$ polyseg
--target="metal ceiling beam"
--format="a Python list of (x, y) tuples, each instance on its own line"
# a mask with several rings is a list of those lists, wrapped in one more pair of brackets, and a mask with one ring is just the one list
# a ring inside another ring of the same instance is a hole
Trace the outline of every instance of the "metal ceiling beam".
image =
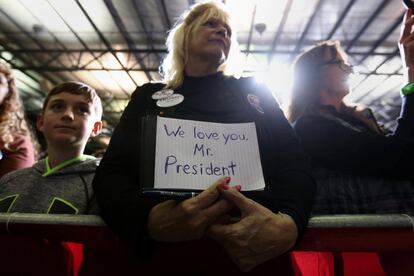
[(377, 65), (375, 69), (371, 71), (371, 73), (365, 76), (354, 88), (355, 89), (357, 89), (366, 79), (372, 75), (377, 74), (377, 70), (383, 65), (393, 58), (398, 55), (399, 51), (399, 49), (397, 46), (396, 49), (387, 57), (379, 64)]
[[(0, 44), (6, 51), (11, 53), (13, 54), (25, 64), (34, 65), (31, 59), (23, 56), (23, 53), (12, 53), (15, 49), (9, 46), (5, 43), (4, 42), (0, 42)], [(50, 77), (44, 74), (40, 74), (42, 77), (49, 81), (53, 84), (56, 84), (60, 81), (57, 81)], [(7, 40), (12, 43), (16, 45), (21, 45), (21, 42), (16, 40), (11, 36), (7, 36)], [(4, 13), (0, 8), (0, 12), (4, 14), (7, 17), (14, 23), (16, 22), (11, 18), (9, 18), (8, 14)], [(0, 31), (4, 33), (8, 33), (4, 29), (0, 23)], [(40, 81), (36, 79), (37, 83), (38, 82)]]
[[(78, 54), (87, 53), (105, 55), (103, 54), (111, 53), (106, 49), (94, 49), (88, 48), (87, 50), (83, 49), (66, 49), (68, 50), (60, 49), (48, 49), (44, 50), (38, 49), (33, 49), (11, 49), (7, 51), (15, 54), (20, 53), (20, 54), (25, 53), (29, 54), (34, 53), (46, 53), (44, 52), (53, 53), (71, 53)], [(272, 51), (268, 50), (241, 50), (242, 53), (261, 54), (297, 54), (300, 52), (295, 52), (292, 50), (276, 50), (278, 49)], [(127, 53), (131, 52), (144, 53), (150, 53), (154, 52), (162, 54), (168, 53), (166, 49), (156, 49), (152, 50), (148, 49), (114, 49), (113, 52), (116, 53)], [(370, 55), (377, 56), (392, 56), (395, 54), (391, 53), (378, 52), (374, 52)], [(365, 55), (369, 53), (365, 51), (363, 52), (353, 51), (348, 53), (350, 55)], [(4, 51), (0, 49), (0, 53)], [(96, 58), (100, 58), (97, 55)], [(86, 67), (83, 64), (82, 67)]]
[(374, 21), (380, 13), (387, 5), (387, 4), (391, 2), (392, 1), (387, 0), (383, 0), (380, 4), (376, 9), (370, 16), (366, 22), (358, 32), (355, 36), (350, 43), (348, 43), (346, 48), (345, 51), (348, 52), (353, 45), (357, 42), (359, 38), (368, 28)]
[(346, 17), (349, 12), (356, 1), (357, 0), (350, 0), (345, 8), (339, 17), (339, 18), (330, 32), (326, 38), (326, 40), (330, 40), (333, 36)]
[[(274, 51), (276, 48), (278, 44), (284, 28), (286, 24), (293, 2), (293, 0), (288, 0), (286, 4), (284, 9), (282, 18), (278, 27), (278, 29), (274, 38), (271, 44), (270, 51)], [(268, 65), (271, 64), (272, 61), (274, 56), (273, 54), (269, 54), (268, 57)]]
[[(35, 66), (31, 61), (30, 59), (26, 59), (23, 55), (23, 53), (14, 53), (14, 50), (6, 44), (1, 43), (0, 41), (0, 46), (4, 48), (4, 50), (0, 50), (0, 52), (4, 52), (2, 51), (8, 52), (13, 54), (14, 58), (18, 58), (22, 62), (25, 64), (29, 64), (31, 66)], [(40, 73), (41, 76), (52, 83), (53, 84), (57, 84), (56, 80), (55, 80), (44, 74)], [(24, 70), (20, 70), (35, 81), (37, 82), (41, 81), (29, 73)], [(13, 60), (8, 60), (1, 56), (0, 57), (1, 58), (9, 63), (15, 68), (14, 67), (18, 65), (13, 62)], [(10, 37), (7, 39), (13, 43), (14, 39)], [(0, 26), (1, 31), (3, 31), (1, 28), (1, 23)]]
[(389, 35), (393, 33), (401, 24), (404, 16), (404, 11), (394, 22), (383, 34), (373, 45), (370, 49), (367, 54), (362, 57), (358, 62), (358, 64), (360, 64), (368, 58), (386, 39)]
[[(104, 2), (112, 17), (114, 21), (121, 33), (127, 44), (130, 49), (137, 49), (124, 24), (118, 12), (113, 4), (114, 3), (110, 0), (104, 0)], [(139, 56), (137, 52), (132, 52), (140, 66), (140, 67), (145, 68), (145, 64), (141, 61), (141, 57)], [(145, 72), (148, 79), (149, 80), (151, 80), (151, 75), (147, 72)]]
[[(92, 54), (97, 53), (112, 53), (107, 49), (96, 48), (80, 49), (44, 49), (24, 48), (20, 48), (18, 49), (14, 49), (11, 51), (18, 53), (47, 53), (77, 53), (75, 54), (82, 53), (88, 53)], [(116, 53), (128, 53), (132, 52), (141, 53), (154, 53), (152, 52), (161, 53), (167, 53), (167, 49), (156, 49), (152, 50), (148, 49), (114, 49), (113, 52)]]
[[(68, 49), (67, 48), (64, 43), (61, 42), (55, 35), (55, 34), (48, 30), (46, 30), (48, 33), (54, 40), (58, 45), (64, 49)], [(41, 20), (34, 14), (30, 8), (26, 6), (23, 2), (20, 2), (27, 11), (39, 22), (41, 22)], [(52, 62), (60, 56), (58, 55), (52, 57), (47, 61), (45, 62), (44, 66)], [(72, 59), (75, 58), (71, 55), (69, 55), (71, 60)]]
[(395, 75), (398, 75), (400, 70), (401, 70), (401, 67), (400, 67), (392, 73), (386, 78), (382, 81), (377, 84), (376, 86), (369, 90), (357, 99), (354, 101), (359, 102), (361, 101), (373, 92), (379, 87), (386, 81), (390, 78)]
[[(140, 11), (139, 6), (139, 4), (137, 0), (133, 0), (132, 2), (139, 21), (141, 26), (144, 31), (148, 44), (151, 49), (154, 49), (154, 46), (152, 41), (152, 37), (149, 31), (148, 30), (146, 22), (143, 19), (143, 15)], [(158, 59), (157, 64), (160, 64), (161, 62), (161, 57), (158, 53), (157, 55)]]
[[(14, 19), (4, 11), (0, 8), (0, 13), (1, 13), (7, 17), (16, 27), (36, 44), (40, 49), (45, 50), (47, 50), (46, 49), (42, 43), (35, 37), (33, 36), (27, 31)], [(55, 59), (58, 64), (62, 66), (63, 66), (63, 64), (59, 59)], [(60, 80), (59, 82), (65, 81), (65, 79), (60, 76), (56, 76), (60, 78)], [(54, 57), (48, 53), (46, 54), (52, 57), (52, 62)], [(17, 45), (21, 45), (21, 43), (20, 43)], [(27, 9), (25, 6), (24, 7)]]
[[(56, 72), (62, 72), (83, 71), (104, 71), (108, 70), (113, 71), (126, 71), (123, 69), (118, 68), (92, 69), (94, 68), (87, 69), (80, 67), (55, 67), (27, 66), (19, 66), (17, 64), (15, 68), (22, 70), (36, 70), (40, 72), (49, 72), (47, 71)], [(393, 73), (361, 72), (358, 74), (368, 76), (361, 81), (362, 82), (368, 77), (371, 75), (388, 75), (386, 76), (393, 75), (400, 75), (402, 74)], [(158, 72), (158, 68), (153, 67), (155, 68), (147, 68), (127, 69), (127, 71), (148, 72)], [(253, 72), (251, 71), (247, 70), (246, 72)]]
[[(89, 52), (93, 57), (93, 58), (88, 64), (96, 60), (100, 65), (103, 70), (104, 68), (102, 62), (98, 59), (102, 56), (97, 55), (95, 57), (95, 53), (90, 50), (88, 46), (83, 40), (77, 33), (56, 9), (49, 1), (50, 0), (46, 0), (51, 8), (52, 8), (66, 26), (77, 39), (86, 50), (85, 52)], [(112, 79), (124, 93), (130, 95), (125, 91), (124, 91), (120, 85), (115, 80), (111, 75)], [(98, 79), (94, 77), (96, 81), (102, 85), (102, 88), (106, 86)], [(106, 89), (104, 90), (111, 96), (112, 92)], [(79, 53), (83, 55), (84, 52)], [(79, 66), (79, 63), (76, 64)]]
[[(151, 72), (158, 72), (158, 68), (154, 67), (155, 68), (133, 68), (129, 69), (125, 68), (102, 68), (104, 69), (98, 68), (86, 68), (73, 66), (67, 67), (54, 67), (48, 66), (44, 67), (38, 66), (18, 66), (18, 65), (14, 68), (21, 70), (34, 70), (40, 72), (67, 72), (80, 71), (78, 72), (85, 71), (119, 71), (126, 72), (128, 73), (132, 71)], [(131, 96), (128, 93), (127, 96)]]
[[(86, 68), (92, 63), (96, 61), (97, 62), (101, 65), (102, 70), (103, 70), (107, 69), (103, 66), (102, 62), (100, 62), (100, 58), (109, 52), (102, 52), (97, 55), (93, 54), (93, 59), (92, 59), (89, 61), (85, 63), (80, 66), (80, 63), (78, 63), (78, 66), (82, 68)], [(108, 72), (110, 71), (108, 70), (107, 70)]]
[[(26, 72), (29, 70), (25, 70), (17, 69), (34, 81), (38, 83), (39, 83), (39, 80), (35, 77), (29, 72)], [(16, 64), (11, 60), (9, 60), (1, 56), (0, 57), (0, 58), (4, 60), (6, 62), (10, 64), (13, 69), (15, 69), (19, 66)], [(44, 93), (40, 90), (21, 80), (20, 80), (40, 95), (44, 96)]]
[(400, 69), (395, 72), (391, 73), (381, 73), (375, 72), (377, 73), (368, 72), (370, 73), (366, 72), (361, 72), (358, 74), (363, 75), (364, 75), (368, 77), (373, 75), (380, 76), (400, 76), (404, 75), (400, 73), (399, 72)]
[[(299, 40), (298, 39), (298, 43), (296, 45), (294, 52), (299, 52), (301, 49), (301, 47), (305, 38), (306, 38), (307, 33), (308, 33), (313, 22), (321, 8), (325, 0), (318, 0), (318, 1), (314, 10), (304, 30), (303, 30)], [(294, 56), (290, 57), (293, 58), (293, 57)]]
[[(45, 93), (40, 90), (36, 87), (32, 86), (31, 84), (26, 82), (25, 80), (19, 79), (18, 81), (24, 84), (29, 87), (32, 91), (36, 91), (34, 92), (38, 94), (37, 95), (33, 95), (33, 93), (29, 92), (25, 92), (30, 95), (29, 96), (33, 97), (33, 96), (37, 99), (43, 102), (43, 101), (45, 94)], [(21, 94), (20, 96), (22, 96)]]
[(250, 27), (247, 43), (246, 50), (246, 56), (248, 56), (250, 52), (250, 48), (253, 32), (254, 28), (255, 16), (256, 16), (257, 4), (255, 4), (254, 7), (252, 14), (251, 22)]
[(170, 19), (166, 5), (165, 0), (160, 0), (162, 12), (163, 16), (164, 14), (163, 18), (165, 19), (166, 26), (169, 31), (172, 27), (172, 24)]
[[(95, 24), (92, 19), (82, 5), (79, 0), (75, 0), (81, 10), (95, 31), (101, 40), (109, 51), (114, 57), (118, 62), (124, 70), (126, 69), (122, 62), (120, 61), (110, 43), (105, 37)], [(130, 78), (135, 85), (138, 86), (138, 85), (134, 79), (129, 73), (127, 70), (127, 73)], [(122, 90), (125, 94), (129, 96), (129, 95), (130, 94), (123, 89)], [(122, 88), (120, 85), (119, 86)]]

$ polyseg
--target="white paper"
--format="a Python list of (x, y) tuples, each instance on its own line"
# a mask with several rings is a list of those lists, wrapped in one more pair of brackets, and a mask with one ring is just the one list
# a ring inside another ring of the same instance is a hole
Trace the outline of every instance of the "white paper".
[(261, 164), (255, 124), (251, 123), (233, 124), (224, 124), (157, 117), (156, 151), (154, 179), (154, 188), (161, 189), (206, 189), (222, 176), (231, 176), (231, 185), (242, 185), (242, 191), (263, 189), (265, 185)]

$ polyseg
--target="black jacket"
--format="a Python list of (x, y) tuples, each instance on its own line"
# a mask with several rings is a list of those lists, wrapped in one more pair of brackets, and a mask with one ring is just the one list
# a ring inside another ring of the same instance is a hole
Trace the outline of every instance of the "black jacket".
[(350, 172), (356, 175), (365, 175), (379, 177), (388, 177), (409, 180), (414, 180), (414, 171), (412, 168), (414, 161), (414, 93), (403, 98), (401, 113), (397, 121), (397, 125), (394, 131), (388, 135), (379, 135), (374, 133), (363, 127), (363, 123), (351, 116), (339, 113), (333, 108), (324, 108), (323, 112), (317, 112), (303, 116), (294, 123), (294, 128), (300, 139), (306, 152), (310, 155), (314, 166)]
[[(186, 77), (182, 86), (174, 90), (186, 96), (184, 102), (174, 108), (158, 108), (151, 97), (153, 93), (162, 89), (165, 85), (158, 83), (149, 83), (137, 88), (124, 112), (120, 121), (113, 134), (110, 144), (97, 172), (93, 183), (104, 220), (120, 235), (137, 246), (142, 246), (149, 241), (146, 225), (149, 212), (159, 201), (145, 199), (140, 197), (139, 169), (140, 161), (141, 119), (148, 114), (154, 114), (178, 118), (227, 123), (236, 123), (248, 121), (255, 121), (263, 170), (266, 184), (266, 190), (258, 195), (254, 199), (271, 209), (289, 214), (297, 224), (300, 236), (306, 227), (312, 205), (315, 187), (313, 179), (310, 175), (310, 169), (291, 127), (285, 118), (276, 101), (269, 91), (263, 87), (258, 85), (251, 79), (237, 79), (230, 77), (225, 77), (221, 74), (215, 74), (201, 78), (194, 78)], [(260, 107), (251, 105), (247, 99), (247, 94), (254, 94), (260, 99)]]

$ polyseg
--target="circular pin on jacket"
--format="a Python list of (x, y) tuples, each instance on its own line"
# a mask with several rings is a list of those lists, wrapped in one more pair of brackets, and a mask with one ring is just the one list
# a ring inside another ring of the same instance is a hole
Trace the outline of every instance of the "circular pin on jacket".
[(156, 92), (152, 95), (152, 99), (157, 100), (168, 98), (170, 96), (174, 93), (174, 91), (170, 89), (163, 89), (165, 90), (161, 90)]
[(169, 97), (157, 100), (156, 105), (160, 107), (169, 107), (174, 106), (179, 104), (184, 100), (184, 96), (180, 94), (173, 94), (169, 96)]
[(259, 99), (256, 95), (252, 94), (248, 94), (247, 97), (247, 99), (251, 106), (252, 106), (260, 113), (264, 114), (264, 112)]

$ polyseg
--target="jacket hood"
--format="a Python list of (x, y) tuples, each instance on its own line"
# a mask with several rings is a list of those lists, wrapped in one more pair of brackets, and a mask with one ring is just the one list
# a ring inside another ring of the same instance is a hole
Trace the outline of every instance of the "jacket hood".
[[(101, 159), (99, 158), (95, 158), (91, 156), (87, 156), (91, 158), (84, 161), (80, 161), (73, 163), (54, 172), (47, 176), (47, 177), (54, 176), (59, 176), (76, 174), (76, 175), (80, 174), (89, 173), (94, 173)], [(46, 171), (46, 159), (41, 159), (33, 166), (34, 170), (39, 173), (43, 175)]]

